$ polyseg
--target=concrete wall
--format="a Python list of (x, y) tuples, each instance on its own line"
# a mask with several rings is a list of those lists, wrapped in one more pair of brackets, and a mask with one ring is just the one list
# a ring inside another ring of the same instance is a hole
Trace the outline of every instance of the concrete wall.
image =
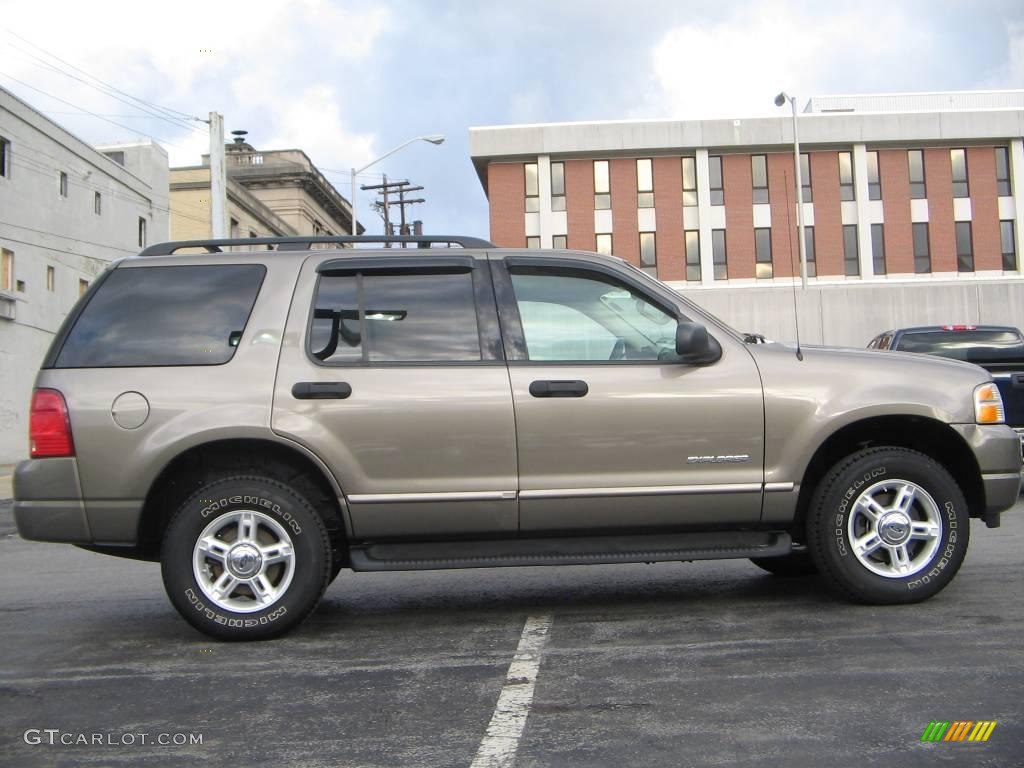
[[(925, 282), (812, 285), (803, 291), (797, 284), (796, 293), (802, 343), (863, 347), (878, 333), (895, 328), (918, 325), (969, 324), (997, 324), (1024, 328), (1024, 279), (987, 281), (975, 280), (962, 282), (931, 280)], [(765, 287), (697, 289), (674, 283), (676, 290), (739, 331), (761, 333), (771, 340), (793, 342), (795, 335), (793, 291), (779, 286)]]
[[(0, 87), (0, 136), (11, 142), (9, 175), (0, 178), (0, 247), (14, 253), (14, 278), (22, 284), (0, 294), (3, 314), (13, 313), (13, 319), (0, 319), (0, 464), (16, 461), (27, 456), (28, 408), (36, 372), (55, 331), (80, 295), (80, 281), (90, 282), (113, 260), (138, 253), (138, 218), (145, 218), (149, 243), (168, 238), (168, 167), (166, 151), (149, 141), (104, 147), (104, 151), (124, 152), (124, 167), (75, 137)], [(67, 173), (67, 196), (59, 193), (59, 173)], [(100, 213), (95, 210), (95, 194), (100, 193)], [(49, 266), (53, 268), (52, 288), (47, 279)]]

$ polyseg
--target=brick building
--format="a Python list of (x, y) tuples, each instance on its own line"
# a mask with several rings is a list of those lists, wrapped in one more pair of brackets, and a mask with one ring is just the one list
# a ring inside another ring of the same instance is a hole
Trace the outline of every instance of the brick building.
[[(714, 289), (788, 286), (799, 269), (792, 121), (788, 109), (775, 118), (693, 121), (627, 121), (471, 128), (471, 155), (489, 202), (491, 239), (503, 247), (567, 248), (613, 253), (682, 288)], [(813, 285), (897, 285), (979, 281), (1020, 281), (1024, 223), (1024, 91), (812, 98), (799, 118), (808, 273)]]

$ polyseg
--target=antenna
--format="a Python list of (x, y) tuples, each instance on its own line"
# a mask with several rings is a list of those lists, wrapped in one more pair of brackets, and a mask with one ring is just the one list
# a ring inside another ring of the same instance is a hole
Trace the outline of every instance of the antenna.
[(787, 231), (789, 246), (789, 252), (791, 264), (792, 279), (792, 290), (794, 313), (794, 320), (796, 332), (796, 358), (802, 362), (803, 358), (800, 341), (798, 309), (796, 283), (796, 277), (797, 271), (794, 262), (794, 252), (792, 240), (792, 232), (791, 207), (789, 192), (790, 191), (787, 172), (783, 170), (784, 180), (784, 187), (786, 191)]

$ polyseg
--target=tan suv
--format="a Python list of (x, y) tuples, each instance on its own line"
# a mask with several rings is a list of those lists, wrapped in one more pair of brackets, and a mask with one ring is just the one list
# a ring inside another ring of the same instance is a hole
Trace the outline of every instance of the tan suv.
[(167, 243), (111, 265), (69, 315), (42, 365), (31, 404), (31, 457), (15, 470), (15, 518), (24, 538), (73, 543), (95, 551), (161, 561), (165, 589), (178, 611), (199, 630), (220, 638), (252, 639), (276, 636), (304, 619), (341, 568), (365, 571), (749, 558), (774, 574), (818, 573), (842, 595), (870, 603), (909, 603), (933, 596), (951, 580), (966, 554), (972, 516), (998, 527), (1000, 513), (1016, 502), (1022, 465), (1018, 437), (1004, 422), (999, 392), (986, 372), (968, 363), (899, 354), (752, 343), (674, 291), (618, 258), (578, 252), (501, 249), (473, 238), (402, 238), (374, 250), (344, 247), (369, 238), (318, 237)]

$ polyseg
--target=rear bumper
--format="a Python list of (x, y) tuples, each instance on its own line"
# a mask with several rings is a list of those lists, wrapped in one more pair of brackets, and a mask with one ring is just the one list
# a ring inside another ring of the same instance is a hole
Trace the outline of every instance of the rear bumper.
[(75, 457), (61, 458), (32, 459), (18, 463), (13, 476), (13, 510), (16, 526), (21, 537), (29, 540), (83, 544), (131, 545), (136, 541), (138, 520), (142, 505), (140, 501), (112, 500), (84, 501)]

